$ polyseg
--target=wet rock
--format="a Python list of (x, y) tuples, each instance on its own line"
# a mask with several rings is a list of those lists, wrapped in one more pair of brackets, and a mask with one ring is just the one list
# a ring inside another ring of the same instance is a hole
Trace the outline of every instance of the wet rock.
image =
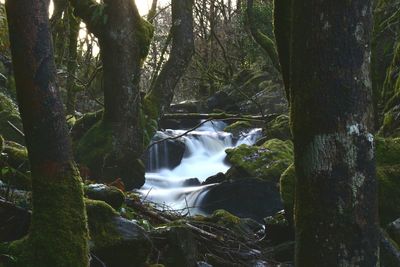
[(105, 202), (115, 209), (118, 210), (120, 209), (125, 200), (125, 196), (123, 192), (119, 189), (117, 187), (104, 185), (105, 184), (89, 184), (91, 185), (86, 185), (84, 188), (85, 195), (90, 199), (96, 200), (100, 200)]
[(199, 186), (201, 185), (201, 183), (198, 178), (190, 178), (192, 179), (188, 179), (183, 182), (182, 186), (184, 187)]
[(158, 131), (152, 140), (152, 143), (160, 141), (165, 140), (152, 146), (150, 148), (146, 153), (144, 157), (144, 161), (146, 162), (146, 169), (153, 172), (163, 168), (172, 169), (180, 164), (184, 155), (186, 147), (184, 142), (182, 138), (170, 140), (165, 139), (175, 136), (170, 132), (162, 132)]
[(225, 174), (221, 172), (220, 172), (215, 175), (209, 177), (201, 184), (206, 185), (217, 183), (220, 183), (226, 180), (227, 179)]
[(200, 101), (193, 100), (189, 100), (187, 101), (183, 101), (179, 103), (175, 104), (171, 104), (169, 108), (169, 112), (174, 113), (195, 113), (204, 112), (204, 106), (202, 102)]
[(186, 226), (178, 226), (169, 226), (156, 229), (156, 231), (152, 233), (152, 236), (156, 247), (164, 252), (160, 261), (166, 265), (164, 266), (177, 267), (197, 267), (197, 262), (196, 258), (198, 253), (197, 247), (197, 243), (193, 234)]
[(144, 266), (151, 249), (151, 242), (145, 230), (136, 223), (132, 221), (120, 217), (111, 206), (102, 201), (91, 200), (87, 200), (86, 205), (90, 235), (90, 245), (92, 253), (109, 267), (117, 267), (124, 266), (129, 267)]
[(227, 181), (210, 188), (200, 204), (200, 209), (206, 213), (210, 214), (219, 209), (223, 209), (241, 218), (251, 218), (259, 222), (262, 222), (263, 218), (274, 214), (283, 208), (279, 193), (275, 183), (253, 178), (249, 178), (247, 179), (241, 179), (233, 181)]

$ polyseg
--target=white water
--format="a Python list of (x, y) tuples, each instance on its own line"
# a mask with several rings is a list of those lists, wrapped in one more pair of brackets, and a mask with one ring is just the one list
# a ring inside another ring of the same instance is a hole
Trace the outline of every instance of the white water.
[[(184, 186), (183, 184), (187, 179), (196, 178), (201, 182), (205, 181), (207, 178), (220, 172), (226, 172), (230, 166), (225, 161), (226, 154), (225, 149), (244, 144), (253, 145), (261, 134), (261, 129), (254, 129), (247, 134), (243, 134), (236, 143), (233, 140), (232, 134), (221, 131), (225, 128), (226, 124), (222, 122), (207, 122), (195, 131), (193, 131), (182, 137), (185, 144), (185, 151), (184, 156), (180, 164), (172, 170), (166, 169), (160, 169), (155, 172), (146, 172), (146, 182), (140, 191), (144, 199), (160, 204), (175, 210), (188, 210), (191, 214), (200, 212), (197, 208), (208, 188), (215, 185), (195, 186)], [(154, 146), (150, 158), (150, 162), (156, 162), (150, 165), (150, 169), (157, 169), (159, 162), (169, 162), (166, 157), (168, 153), (165, 144), (161, 143)], [(167, 130), (168, 135), (177, 136), (183, 134), (186, 130)], [(156, 146), (164, 146), (162, 155), (157, 152), (161, 150)]]

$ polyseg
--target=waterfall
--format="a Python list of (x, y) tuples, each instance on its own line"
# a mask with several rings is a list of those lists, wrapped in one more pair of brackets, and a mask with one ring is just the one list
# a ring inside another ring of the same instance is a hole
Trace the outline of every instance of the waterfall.
[[(173, 168), (167, 168), (171, 163), (170, 155), (176, 156), (177, 151), (172, 151), (166, 142), (157, 143), (150, 149), (147, 161), (146, 183), (139, 191), (144, 199), (154, 202), (158, 204), (167, 206), (174, 210), (188, 210), (192, 214), (199, 213), (198, 206), (201, 202), (202, 197), (207, 192), (208, 188), (216, 185), (201, 185), (207, 178), (220, 172), (226, 172), (230, 166), (225, 160), (226, 156), (225, 150), (242, 144), (253, 145), (261, 135), (261, 129), (257, 128), (243, 134), (235, 141), (231, 133), (223, 132), (223, 130), (226, 126), (225, 122), (217, 121), (215, 122), (207, 122), (197, 129), (182, 136), (178, 142), (182, 142), (184, 145), (183, 157), (179, 165)], [(154, 141), (170, 137), (178, 137), (185, 133), (185, 130), (168, 130), (158, 133)], [(191, 182), (187, 185), (189, 178)]]

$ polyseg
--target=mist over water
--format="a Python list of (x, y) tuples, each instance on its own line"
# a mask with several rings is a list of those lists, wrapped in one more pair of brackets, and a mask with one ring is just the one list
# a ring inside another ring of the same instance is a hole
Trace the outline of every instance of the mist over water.
[[(180, 164), (173, 169), (161, 168), (158, 166), (166, 166), (169, 161), (168, 156), (176, 152), (169, 151), (166, 143), (162, 142), (155, 145), (150, 149), (148, 158), (149, 162), (145, 185), (139, 190), (145, 199), (159, 204), (168, 206), (172, 209), (177, 210), (183, 210), (189, 208), (190, 214), (201, 213), (198, 208), (201, 203), (201, 199), (207, 192), (208, 188), (216, 185), (185, 186), (184, 184), (188, 179), (197, 178), (200, 182), (204, 182), (207, 178), (220, 172), (226, 172), (230, 166), (225, 160), (226, 156), (225, 150), (242, 144), (253, 145), (261, 135), (261, 129), (253, 129), (248, 133), (241, 136), (237, 141), (233, 140), (233, 135), (222, 130), (227, 126), (224, 122), (219, 121), (215, 122), (207, 122), (196, 130), (189, 133), (181, 137), (185, 145), (185, 150), (183, 158)], [(169, 129), (164, 132), (166, 137), (171, 136), (178, 136), (183, 134), (186, 130), (171, 130)], [(164, 133), (159, 133), (162, 137)]]

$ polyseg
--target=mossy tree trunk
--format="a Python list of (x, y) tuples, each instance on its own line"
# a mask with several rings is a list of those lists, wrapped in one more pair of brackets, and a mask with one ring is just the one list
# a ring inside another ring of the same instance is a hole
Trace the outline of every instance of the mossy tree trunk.
[(377, 194), (377, 183), (375, 177), (374, 148), (373, 140), (372, 95), (370, 73), (370, 48), (372, 12), (370, 0), (328, 1), (303, 0), (293, 2), (293, 40), (291, 58), (291, 117), (295, 148), (296, 188), (295, 216), (296, 238), (296, 267), (328, 266), (379, 266)]
[(145, 110), (150, 119), (157, 120), (162, 116), (173, 100), (174, 90), (190, 62), (194, 51), (193, 15), (193, 0), (172, 0), (172, 28), (171, 32), (172, 36), (172, 46), (169, 58), (151, 88), (145, 99)]
[[(139, 84), (142, 64), (148, 52), (154, 29), (150, 23), (141, 18), (134, 1), (128, 0), (105, 0), (103, 5), (91, 0), (80, 1), (76, 0), (70, 0), (75, 9), (75, 13), (87, 24), (90, 31), (94, 33), (99, 40), (103, 66), (104, 92), (104, 114), (101, 127), (97, 126), (97, 130), (106, 128), (111, 135), (108, 141), (102, 137), (98, 146), (111, 145), (106, 154), (100, 155), (96, 169), (95, 164), (89, 167), (93, 170), (101, 170), (100, 175), (115, 179), (122, 178), (127, 188), (138, 187), (142, 186), (144, 182), (144, 167), (135, 162), (141, 155), (145, 146), (157, 129), (157, 121), (165, 109), (172, 101), (174, 90), (189, 63), (194, 50), (193, 31), (193, 16), (192, 11), (193, 1), (172, 0), (172, 18), (173, 22), (172, 35), (173, 44), (169, 58), (156, 80), (144, 102), (145, 106), (143, 112)], [(97, 131), (92, 131), (92, 135), (85, 139), (96, 139)], [(80, 154), (90, 153), (90, 149), (82, 150)]]
[(83, 267), (88, 266), (88, 236), (83, 194), (80, 177), (73, 160), (62, 103), (56, 83), (56, 75), (48, 16), (49, 0), (7, 0), (6, 5), (9, 27), (12, 55), (17, 91), (18, 103), (23, 123), (32, 175), (33, 211), (30, 232), (26, 239), (14, 242), (11, 246), (11, 250), (17, 257), (19, 266), (39, 266), (44, 267), (63, 266), (67, 267), (72, 266)]
[(263, 49), (266, 54), (270, 59), (274, 68), (280, 72), (281, 70), (280, 64), (275, 43), (273, 39), (268, 36), (260, 31), (256, 26), (254, 19), (253, 7), (254, 1), (252, 0), (247, 0), (247, 10), (246, 8), (248, 25), (251, 34), (256, 43)]
[[(152, 26), (140, 16), (134, 1), (128, 0), (105, 0), (103, 5), (90, 0), (81, 1), (70, 0), (75, 9), (75, 13), (86, 23), (89, 29), (99, 39), (101, 57), (103, 64), (104, 104), (104, 114), (102, 122), (102, 128), (109, 129), (105, 134), (109, 133), (108, 141), (96, 145), (98, 146), (108, 146), (106, 155), (99, 155), (96, 165), (88, 166), (99, 175), (111, 179), (122, 178), (128, 188), (139, 187), (144, 184), (144, 177), (139, 179), (133, 178), (132, 174), (137, 172), (138, 165), (134, 161), (140, 157), (143, 150), (143, 136), (140, 119), (141, 103), (139, 84), (142, 64), (148, 52), (149, 47), (153, 32)], [(142, 176), (145, 170), (141, 170)]]

